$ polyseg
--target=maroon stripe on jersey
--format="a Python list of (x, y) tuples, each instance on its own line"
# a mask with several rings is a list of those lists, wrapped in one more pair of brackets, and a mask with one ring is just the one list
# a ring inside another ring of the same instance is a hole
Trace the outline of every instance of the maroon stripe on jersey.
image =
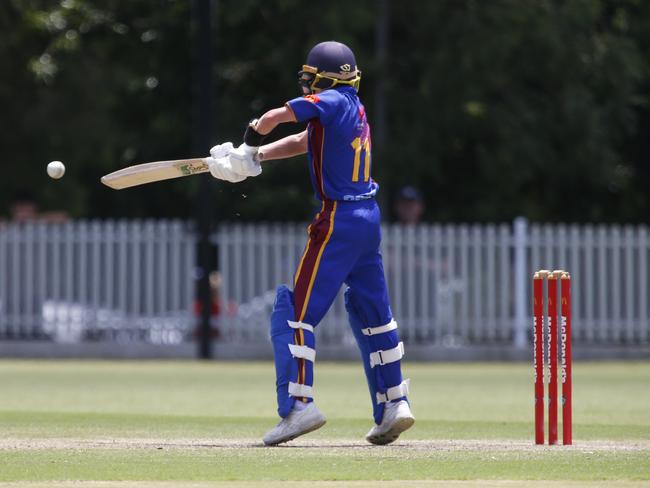
[(312, 129), (310, 133), (310, 140), (312, 156), (312, 165), (316, 182), (317, 190), (322, 200), (325, 200), (323, 176), (323, 158), (324, 136), (324, 128), (318, 119), (314, 119), (310, 121)]
[(331, 200), (324, 200), (321, 212), (310, 227), (310, 234), (306, 252), (295, 280), (294, 291), (295, 320), (299, 322), (303, 320), (306, 310), (305, 302), (309, 300), (310, 286), (313, 280), (313, 276), (317, 271), (318, 259), (321, 253), (322, 249), (327, 243), (330, 234), (331, 222), (335, 206), (335, 202)]

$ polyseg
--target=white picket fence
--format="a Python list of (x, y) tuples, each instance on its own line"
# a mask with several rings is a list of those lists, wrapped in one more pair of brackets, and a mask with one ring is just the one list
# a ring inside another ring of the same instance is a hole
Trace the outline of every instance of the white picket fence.
[(81, 221), (61, 225), (31, 224), (0, 227), (0, 339), (51, 339), (58, 342), (78, 342), (86, 340), (143, 341), (155, 343), (178, 343), (184, 339), (192, 321), (191, 306), (194, 299), (193, 274), (195, 259), (195, 239), (180, 221)]
[[(565, 269), (572, 273), (574, 341), (586, 344), (646, 344), (650, 341), (649, 280), (650, 239), (645, 226), (530, 225), (522, 218), (509, 225), (421, 225), (414, 227), (384, 225), (382, 250), (393, 310), (405, 342), (454, 345), (495, 344), (525, 347), (530, 340), (531, 277), (534, 269)], [(41, 338), (61, 342), (106, 341), (175, 344), (190, 341), (197, 322), (193, 309), (195, 294), (196, 237), (188, 223), (177, 221), (82, 221), (59, 225), (33, 224), (0, 226), (0, 340)], [(305, 224), (223, 224), (213, 237), (221, 275), (220, 298), (222, 311), (217, 321), (222, 342), (237, 344), (266, 343), (268, 332), (268, 319), (278, 283), (290, 283), (306, 242)], [(320, 343), (345, 344), (353, 341), (340, 295), (318, 329)]]
[[(650, 242), (646, 226), (528, 225), (524, 219), (518, 219), (511, 225), (452, 225), (384, 226), (382, 251), (393, 311), (405, 341), (454, 345), (497, 343), (524, 347), (531, 338), (531, 286), (533, 271), (541, 269), (564, 269), (571, 272), (573, 335), (576, 342), (607, 344), (647, 344), (650, 339), (649, 289), (648, 285)], [(293, 271), (302, 253), (306, 239), (305, 226), (292, 224), (250, 225), (223, 225), (218, 233), (219, 259), (223, 280), (221, 295), (226, 312), (221, 319), (221, 328), (231, 341), (258, 341), (262, 335), (260, 324), (266, 327), (273, 302), (275, 286), (279, 283), (291, 283)], [(341, 293), (319, 327), (319, 341), (336, 343), (352, 341)]]

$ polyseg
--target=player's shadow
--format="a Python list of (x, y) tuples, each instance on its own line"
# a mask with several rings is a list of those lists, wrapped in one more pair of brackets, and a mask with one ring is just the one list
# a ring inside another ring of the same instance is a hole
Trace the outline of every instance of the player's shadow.
[[(240, 443), (224, 442), (209, 442), (205, 443), (198, 443), (189, 445), (180, 443), (172, 443), (155, 446), (156, 449), (160, 450), (174, 448), (191, 448), (226, 449), (314, 449), (318, 450), (323, 449), (341, 448), (358, 450), (379, 449), (387, 447), (361, 443), (335, 443), (327, 442), (322, 444), (314, 443), (281, 444), (274, 446), (267, 446), (262, 443), (254, 442), (248, 443), (244, 442)], [(405, 449), (410, 448), (408, 444), (395, 443), (388, 446), (391, 448)]]
[[(319, 444), (315, 443), (311, 444), (282, 444), (274, 446), (267, 446), (262, 443), (253, 443), (249, 444), (244, 444), (238, 447), (246, 448), (281, 449), (325, 449), (340, 448), (364, 450), (380, 448), (384, 448), (387, 446), (379, 446), (370, 444), (358, 443), (329, 443)], [(392, 448), (408, 448), (406, 444), (401, 445), (397, 443), (389, 445)], [(210, 447), (223, 447), (217, 444), (214, 444)], [(232, 444), (228, 446), (222, 446), (232, 448)]]

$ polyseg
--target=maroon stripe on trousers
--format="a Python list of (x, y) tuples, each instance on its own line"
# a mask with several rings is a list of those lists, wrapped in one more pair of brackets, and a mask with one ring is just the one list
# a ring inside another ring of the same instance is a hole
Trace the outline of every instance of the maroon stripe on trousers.
[(304, 258), (295, 283), (294, 290), (295, 321), (303, 321), (302, 313), (312, 277), (313, 273), (317, 271), (315, 268), (321, 248), (326, 244), (326, 240), (334, 207), (334, 201), (330, 200), (326, 200), (323, 204), (323, 208), (319, 215), (314, 221), (310, 227), (310, 232), (308, 248)]

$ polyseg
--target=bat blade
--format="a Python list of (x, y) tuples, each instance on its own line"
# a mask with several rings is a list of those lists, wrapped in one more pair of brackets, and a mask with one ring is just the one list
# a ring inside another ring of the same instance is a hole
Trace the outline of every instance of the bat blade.
[(163, 161), (140, 164), (118, 170), (102, 177), (100, 182), (109, 187), (118, 190), (160, 181), (209, 172), (209, 167), (205, 158), (196, 158), (192, 159)]

